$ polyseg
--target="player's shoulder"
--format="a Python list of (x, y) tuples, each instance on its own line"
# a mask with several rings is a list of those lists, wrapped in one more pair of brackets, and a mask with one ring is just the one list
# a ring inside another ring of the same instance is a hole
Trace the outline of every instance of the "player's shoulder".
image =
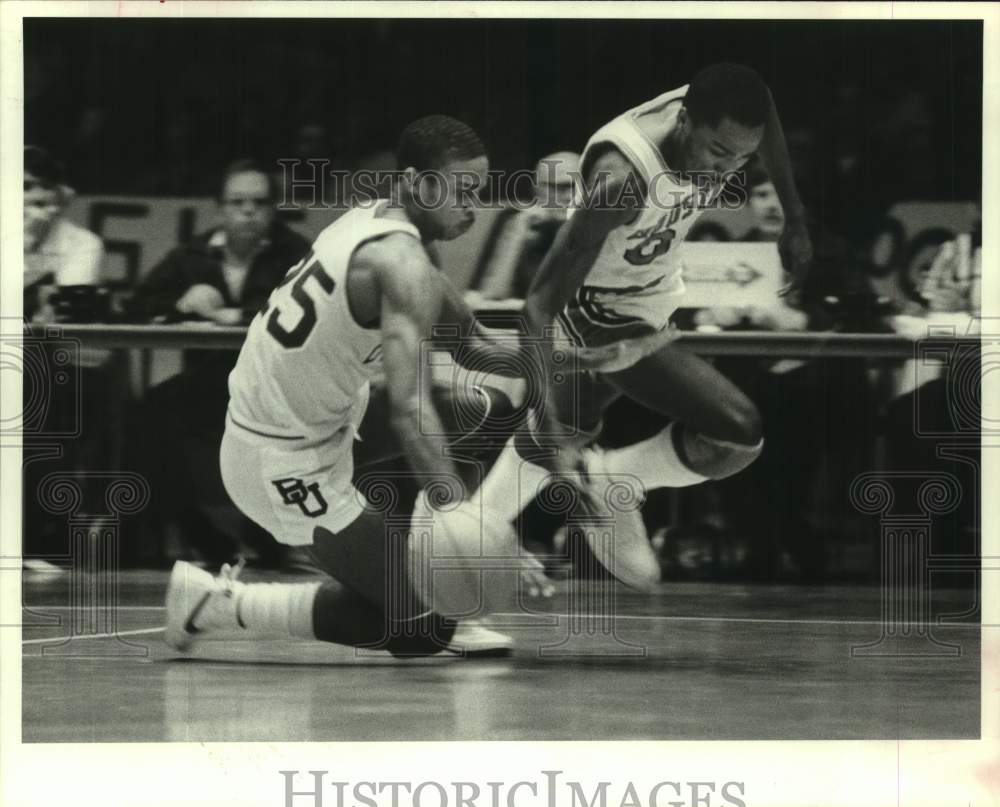
[(350, 272), (362, 272), (371, 276), (380, 289), (392, 291), (402, 295), (409, 294), (422, 285), (426, 286), (435, 272), (426, 250), (421, 241), (412, 234), (401, 232), (391, 232), (361, 244), (355, 251), (350, 260)]
[(599, 171), (607, 174), (611, 177), (625, 177), (635, 169), (632, 163), (622, 150), (613, 143), (605, 142), (597, 144), (588, 150), (583, 167), (584, 177), (591, 176)]
[(412, 234), (400, 231), (386, 233), (376, 238), (372, 238), (359, 245), (351, 256), (351, 267), (362, 267), (376, 272), (395, 271), (401, 266), (430, 265), (430, 260), (422, 242)]
[(622, 150), (612, 143), (599, 143), (587, 152), (582, 168), (583, 178), (588, 186), (593, 186), (599, 183), (612, 187), (625, 185), (633, 177), (638, 176), (636, 168)]

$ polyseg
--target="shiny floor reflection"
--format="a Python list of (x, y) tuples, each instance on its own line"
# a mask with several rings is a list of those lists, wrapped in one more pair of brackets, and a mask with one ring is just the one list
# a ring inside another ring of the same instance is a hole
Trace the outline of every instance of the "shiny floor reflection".
[[(912, 632), (894, 645), (881, 635), (879, 589), (858, 587), (802, 587), (665, 584), (654, 595), (615, 590), (614, 620), (566, 616), (567, 585), (545, 610), (499, 616), (518, 643), (510, 659), (470, 660), (439, 657), (409, 661), (327, 645), (276, 640), (254, 643), (226, 640), (202, 642), (191, 656), (179, 657), (161, 642), (165, 573), (135, 572), (122, 575), (118, 610), (81, 621), (69, 607), (69, 585), (63, 577), (26, 581), (23, 638), (23, 741), (78, 741), (593, 740), (914, 739), (979, 737), (980, 630), (972, 621)], [(935, 596), (933, 614), (963, 612), (971, 606), (971, 593), (952, 590)], [(876, 655), (852, 655), (852, 646), (875, 647)], [(608, 591), (591, 591), (595, 598), (607, 603)]]

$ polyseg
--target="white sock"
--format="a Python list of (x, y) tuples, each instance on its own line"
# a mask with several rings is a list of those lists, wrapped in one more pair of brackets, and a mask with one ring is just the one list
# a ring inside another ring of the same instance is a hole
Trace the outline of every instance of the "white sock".
[(313, 605), (322, 582), (293, 584), (271, 583), (248, 583), (243, 585), (237, 594), (236, 611), (238, 620), (247, 630), (256, 634), (278, 635), (309, 639), (316, 639), (313, 627)]
[(543, 482), (550, 477), (550, 471), (523, 458), (515, 450), (515, 437), (511, 436), (500, 455), (474, 496), (473, 501), (480, 502), (494, 513), (510, 522), (517, 517), (531, 502), (537, 494)]
[(675, 488), (693, 485), (706, 481), (708, 477), (699, 474), (689, 468), (682, 462), (675, 449), (673, 439), (673, 432), (676, 422), (672, 422), (670, 425), (653, 437), (630, 446), (604, 452), (604, 463), (606, 471), (612, 475), (619, 474), (637, 476), (648, 489), (668, 487)]

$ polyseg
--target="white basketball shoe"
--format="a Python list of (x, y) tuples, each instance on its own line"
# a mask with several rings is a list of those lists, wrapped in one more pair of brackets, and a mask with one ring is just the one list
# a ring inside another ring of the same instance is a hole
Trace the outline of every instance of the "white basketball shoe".
[(165, 640), (169, 646), (180, 651), (187, 650), (200, 634), (210, 631), (236, 632), (243, 629), (238, 620), (236, 605), (236, 594), (244, 584), (236, 581), (244, 563), (242, 557), (236, 565), (224, 564), (217, 577), (187, 562), (179, 561), (175, 563), (169, 581), (166, 600), (167, 618)]
[[(585, 506), (595, 517), (595, 529), (586, 529), (586, 539), (591, 550), (603, 566), (621, 582), (635, 589), (650, 590), (661, 580), (661, 570), (645, 526), (640, 509), (645, 492), (638, 478), (612, 475), (606, 470), (603, 451), (595, 446), (582, 450), (583, 470), (581, 478)], [(602, 522), (613, 528), (610, 541), (606, 530), (601, 528)]]
[(458, 622), (456, 630), (446, 648), (450, 652), (470, 657), (505, 656), (512, 652), (514, 642), (511, 637), (488, 628), (478, 621), (470, 619)]

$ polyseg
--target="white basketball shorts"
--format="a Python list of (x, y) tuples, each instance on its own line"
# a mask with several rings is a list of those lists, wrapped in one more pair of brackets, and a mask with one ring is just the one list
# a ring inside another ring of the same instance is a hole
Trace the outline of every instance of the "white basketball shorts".
[(366, 499), (353, 485), (353, 443), (367, 404), (366, 395), (346, 422), (330, 437), (320, 440), (295, 440), (263, 435), (239, 425), (228, 414), (220, 452), (220, 463), (222, 479), (229, 496), (244, 514), (272, 535), (279, 543), (296, 546), (311, 545), (315, 528), (319, 526), (336, 533), (352, 523), (366, 507)]

